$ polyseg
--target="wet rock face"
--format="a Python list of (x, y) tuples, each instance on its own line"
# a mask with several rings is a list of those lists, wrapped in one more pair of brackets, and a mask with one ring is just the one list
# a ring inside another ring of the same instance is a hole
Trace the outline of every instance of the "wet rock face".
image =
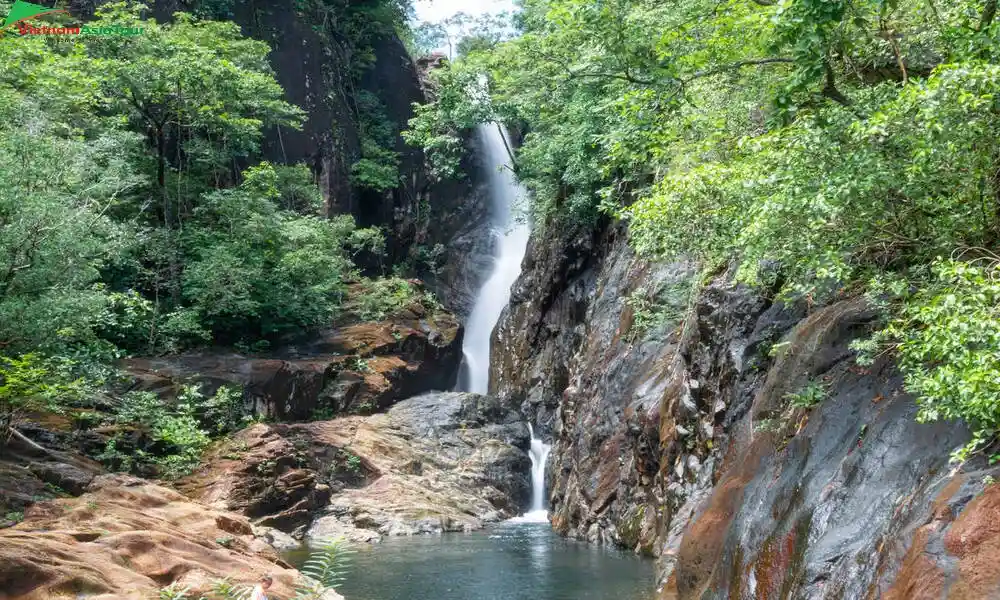
[[(654, 327), (637, 330), (648, 318), (640, 304), (624, 301), (641, 289), (671, 290), (697, 271), (689, 264), (647, 264), (631, 255), (623, 229), (613, 225), (594, 232), (574, 231), (531, 241), (524, 272), (495, 337), (494, 386), (504, 400), (520, 407), (556, 439), (548, 472), (553, 527), (569, 536), (618, 545), (659, 557), (661, 597), (687, 599), (1000, 598), (1000, 569), (988, 561), (1000, 539), (992, 524), (995, 488), (985, 486), (992, 472), (973, 463), (952, 474), (947, 458), (969, 435), (959, 423), (918, 424), (914, 400), (903, 392), (901, 376), (887, 359), (866, 370), (858, 367), (849, 345), (873, 326), (874, 314), (858, 299), (839, 299), (826, 306), (788, 305), (767, 299), (767, 293), (735, 284), (731, 271), (714, 274), (675, 315), (667, 302), (660, 310), (670, 316)], [(795, 407), (793, 398), (815, 397), (813, 407)]]
[(418, 305), (413, 305), (383, 322), (355, 324), (326, 331), (305, 343), (280, 349), (270, 357), (251, 357), (233, 353), (202, 352), (160, 358), (128, 360), (124, 366), (135, 382), (135, 389), (148, 390), (171, 396), (185, 383), (200, 383), (209, 395), (223, 385), (234, 385), (243, 389), (245, 401), (253, 413), (280, 420), (308, 420), (320, 411), (327, 414), (368, 413), (383, 409), (404, 398), (431, 390), (451, 390), (456, 380), (461, 359), (462, 330), (453, 316), (445, 313), (433, 313)]
[(221, 509), (241, 512), (257, 524), (317, 540), (344, 536), (357, 541), (374, 541), (382, 536), (469, 530), (518, 514), (530, 495), (527, 429), (517, 413), (493, 398), (464, 393), (437, 393), (420, 396), (398, 403), (383, 414), (288, 425), (257, 425), (237, 434), (232, 442), (214, 451), (201, 470), (178, 484), (184, 492)]
[[(952, 424), (918, 425), (913, 400), (901, 392), (901, 381), (890, 362), (867, 369), (858, 368), (848, 347), (873, 317), (859, 300), (846, 300), (814, 312), (802, 320), (787, 334), (763, 381), (753, 387), (753, 400), (742, 415), (733, 415), (715, 475), (718, 479), (710, 495), (698, 505), (698, 513), (686, 526), (667, 587), (681, 598), (863, 598), (882, 593), (895, 581), (900, 559), (892, 547), (912, 544), (911, 520), (923, 521), (947, 480), (948, 454), (968, 438), (962, 427)], [(793, 407), (789, 398), (811, 384), (821, 386), (824, 395), (813, 409)]]

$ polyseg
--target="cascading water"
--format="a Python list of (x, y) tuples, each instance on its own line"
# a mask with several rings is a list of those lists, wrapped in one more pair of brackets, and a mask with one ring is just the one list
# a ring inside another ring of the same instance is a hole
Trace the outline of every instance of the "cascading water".
[(545, 475), (546, 465), (551, 446), (536, 438), (530, 422), (528, 426), (531, 439), (529, 454), (532, 465), (531, 475), (532, 485), (532, 500), (530, 511), (520, 519), (531, 522), (536, 521), (547, 522), (547, 512), (545, 500)]
[(516, 210), (522, 207), (526, 194), (515, 178), (509, 166), (508, 142), (502, 128), (491, 123), (479, 127), (477, 133), (483, 148), (483, 156), (488, 172), (491, 229), (497, 237), (492, 272), (478, 292), (473, 308), (466, 323), (463, 345), (463, 360), (457, 390), (487, 394), (489, 385), (491, 335), (503, 309), (509, 301), (511, 287), (518, 277), (530, 233), (527, 218), (516, 219)]
[[(509, 301), (511, 287), (519, 275), (530, 232), (527, 218), (517, 218), (516, 211), (523, 208), (526, 192), (516, 179), (509, 165), (509, 142), (503, 129), (495, 124), (487, 124), (479, 127), (477, 133), (483, 148), (483, 156), (488, 172), (491, 229), (497, 237), (492, 272), (479, 291), (466, 324), (463, 346), (463, 360), (457, 390), (486, 394), (489, 388), (490, 356), (491, 336), (504, 308)], [(545, 505), (545, 469), (550, 447), (535, 436), (530, 424), (531, 442), (529, 455), (532, 463), (532, 501), (529, 513), (515, 520), (526, 522), (547, 522), (547, 511)]]
[(544, 523), (548, 521), (548, 514), (545, 499), (545, 473), (547, 461), (550, 452), (551, 446), (535, 436), (533, 429), (529, 422), (528, 426), (531, 439), (529, 455), (532, 465), (531, 471), (532, 499), (529, 511), (522, 516), (509, 520), (515, 523)]

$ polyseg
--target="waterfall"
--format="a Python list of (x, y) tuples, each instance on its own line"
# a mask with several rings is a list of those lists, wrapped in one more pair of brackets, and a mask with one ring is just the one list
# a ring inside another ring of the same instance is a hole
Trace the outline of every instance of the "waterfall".
[[(511, 287), (519, 275), (530, 232), (528, 218), (517, 218), (516, 211), (522, 207), (527, 195), (510, 168), (508, 150), (510, 145), (503, 128), (494, 124), (485, 124), (478, 127), (477, 134), (482, 146), (489, 192), (491, 230), (496, 237), (493, 265), (489, 276), (478, 292), (471, 312), (466, 322), (463, 346), (463, 358), (457, 390), (485, 394), (489, 392), (490, 350), (492, 333), (504, 308), (509, 303)], [(518, 522), (548, 522), (545, 498), (545, 469), (551, 446), (536, 438), (529, 422), (532, 493), (532, 500), (529, 513), (512, 520)]]
[(523, 515), (509, 520), (513, 523), (548, 523), (548, 513), (545, 500), (545, 469), (551, 446), (536, 438), (530, 422), (528, 426), (531, 439), (529, 454), (532, 466), (531, 471), (532, 499), (529, 511)]
[(530, 513), (543, 513), (543, 516), (547, 514), (545, 503), (545, 469), (551, 446), (545, 443), (540, 439), (535, 437), (531, 424), (529, 422), (528, 426), (531, 439), (529, 455), (532, 465), (531, 475), (532, 483), (532, 503), (530, 509)]
[(489, 386), (491, 336), (503, 309), (509, 301), (511, 287), (519, 275), (530, 232), (527, 218), (517, 219), (515, 213), (526, 197), (526, 193), (516, 180), (509, 166), (508, 141), (501, 127), (494, 124), (483, 124), (476, 130), (483, 150), (489, 194), (491, 229), (496, 238), (492, 271), (479, 291), (465, 326), (463, 346), (463, 361), (460, 371), (458, 390), (487, 394)]

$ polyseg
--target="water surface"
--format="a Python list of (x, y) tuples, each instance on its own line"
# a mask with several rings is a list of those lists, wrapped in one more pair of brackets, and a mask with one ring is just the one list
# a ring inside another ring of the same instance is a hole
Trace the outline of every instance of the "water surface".
[[(553, 533), (548, 523), (505, 523), (480, 532), (394, 538), (361, 550), (354, 556), (348, 582), (339, 591), (349, 600), (652, 600), (654, 585), (653, 562), (627, 553), (562, 538)], [(304, 560), (304, 551), (287, 556), (291, 563), (298, 565)]]

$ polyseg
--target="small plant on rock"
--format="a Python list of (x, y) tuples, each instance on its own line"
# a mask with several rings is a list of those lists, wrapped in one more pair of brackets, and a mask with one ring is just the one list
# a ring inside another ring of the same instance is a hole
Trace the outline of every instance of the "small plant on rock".
[(371, 368), (369, 364), (369, 360), (359, 357), (352, 357), (348, 362), (348, 367), (352, 370), (360, 372), (370, 372)]
[(786, 394), (785, 398), (789, 400), (791, 407), (809, 409), (821, 402), (826, 396), (826, 388), (819, 382), (814, 380), (809, 382), (797, 392)]
[(177, 584), (175, 583), (160, 590), (158, 596), (159, 600), (190, 600), (189, 591), (190, 587), (179, 588)]
[(334, 419), (336, 416), (336, 411), (331, 407), (326, 406), (315, 408), (310, 415), (310, 421), (326, 421)]
[(247, 600), (250, 596), (252, 592), (252, 587), (245, 585), (235, 583), (229, 578), (216, 581), (213, 585), (213, 597), (222, 600)]

